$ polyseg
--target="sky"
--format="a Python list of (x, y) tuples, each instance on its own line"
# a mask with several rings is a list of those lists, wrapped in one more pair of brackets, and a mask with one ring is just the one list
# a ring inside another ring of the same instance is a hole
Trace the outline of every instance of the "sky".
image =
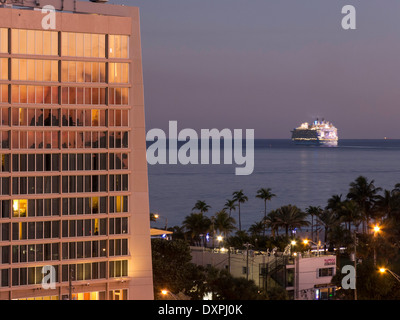
[[(293, 128), (304, 122), (311, 122), (317, 118), (331, 121), (338, 129), (339, 139), (365, 139), (400, 138), (400, 2), (392, 0), (335, 1), (319, 0), (110, 0), (109, 3), (136, 6), (140, 8), (142, 50), (146, 119), (146, 129), (161, 128), (168, 134), (168, 121), (178, 120), (178, 129), (193, 128), (200, 134), (200, 129), (255, 129), (255, 138), (272, 139), (289, 139)], [(356, 30), (346, 30), (342, 29), (342, 7), (350, 4), (356, 8)]]

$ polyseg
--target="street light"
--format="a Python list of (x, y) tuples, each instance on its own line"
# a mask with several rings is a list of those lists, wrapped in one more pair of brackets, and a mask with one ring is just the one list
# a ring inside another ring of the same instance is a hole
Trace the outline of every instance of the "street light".
[(376, 238), (380, 231), (381, 231), (381, 227), (377, 224), (373, 226), (374, 234), (373, 244), (374, 250), (374, 266), (376, 266)]
[(380, 231), (381, 227), (379, 225), (375, 225), (373, 228), (374, 232), (374, 236), (375, 235)]
[(175, 300), (179, 300), (173, 293), (166, 289), (162, 289), (161, 292), (162, 295), (166, 297), (168, 294), (172, 296), (174, 299)]
[[(216, 239), (218, 242), (218, 247), (221, 247), (221, 243), (223, 240), (223, 236), (219, 235), (216, 237)], [(215, 247), (214, 242), (214, 236), (213, 239), (213, 247)]]
[(154, 218), (157, 222), (157, 219), (161, 218), (165, 219), (165, 230), (167, 230), (167, 227), (168, 221), (167, 217), (160, 216), (157, 212), (155, 215), (154, 213)]
[(293, 253), (293, 246), (297, 245), (296, 244), (296, 242), (297, 241), (293, 240), (289, 243), (291, 244), (291, 249), (290, 247), (291, 251), (290, 252), (292, 256), (292, 254), (295, 255), (295, 253)]
[(400, 276), (395, 273), (392, 271), (386, 268), (381, 267), (380, 269), (379, 267), (379, 271), (382, 275), (383, 274), (387, 271), (388, 272), (399, 282), (400, 282)]

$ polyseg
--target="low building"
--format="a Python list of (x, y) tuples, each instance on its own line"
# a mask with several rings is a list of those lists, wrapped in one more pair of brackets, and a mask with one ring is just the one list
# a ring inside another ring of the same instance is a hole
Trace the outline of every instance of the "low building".
[(243, 277), (249, 280), (253, 280), (256, 285), (262, 289), (267, 290), (276, 287), (284, 287), (288, 292), (290, 298), (297, 300), (327, 300), (334, 298), (335, 286), (330, 283), (336, 272), (336, 256), (332, 255), (326, 255), (304, 254), (291, 255), (278, 252), (263, 252), (251, 250), (219, 249), (212, 249), (201, 247), (191, 247), (192, 263), (206, 267), (214, 267), (228, 270), (235, 277)]

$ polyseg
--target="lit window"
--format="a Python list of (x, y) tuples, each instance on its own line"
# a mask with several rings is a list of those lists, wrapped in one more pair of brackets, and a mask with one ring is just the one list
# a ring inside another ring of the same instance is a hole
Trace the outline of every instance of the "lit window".
[(14, 199), (13, 202), (12, 206), (13, 210), (13, 216), (16, 217), (26, 217), (27, 215), (27, 199)]

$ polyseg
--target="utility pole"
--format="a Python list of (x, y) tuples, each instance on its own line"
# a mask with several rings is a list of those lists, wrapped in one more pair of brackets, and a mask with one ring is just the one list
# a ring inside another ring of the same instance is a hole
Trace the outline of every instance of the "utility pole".
[(230, 260), (231, 256), (230, 258), (231, 252), (231, 247), (229, 247), (228, 250), (228, 271), (230, 275), (231, 273), (231, 258)]
[(69, 300), (72, 300), (72, 285), (73, 269), (71, 265), (70, 267), (69, 282)]
[(358, 232), (354, 231), (354, 277), (355, 275), (354, 284), (355, 282), (354, 290), (354, 300), (357, 300), (357, 286), (356, 288), (357, 282), (357, 258), (356, 249), (358, 241), (357, 237), (357, 233)]
[(250, 243), (247, 243), (243, 245), (246, 247), (246, 278), (248, 281), (249, 273), (249, 247), (252, 246)]

